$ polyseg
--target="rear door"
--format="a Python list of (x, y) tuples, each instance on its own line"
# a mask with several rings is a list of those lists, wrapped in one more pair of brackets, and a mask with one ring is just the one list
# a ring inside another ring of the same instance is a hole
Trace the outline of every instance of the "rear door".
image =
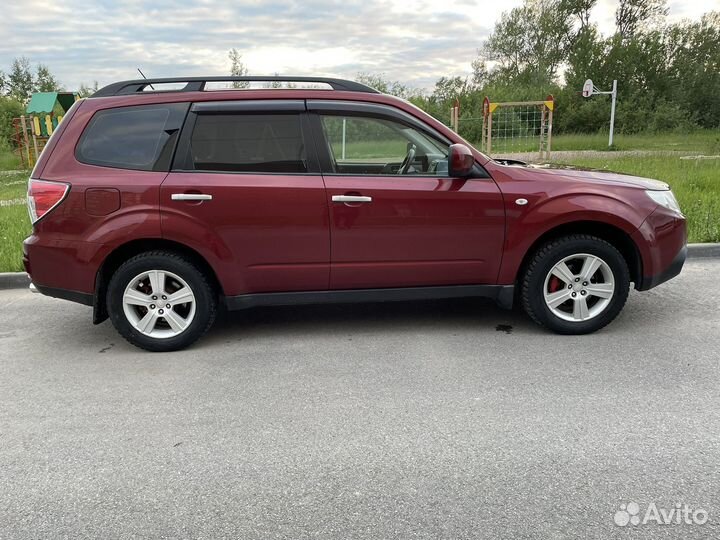
[(211, 259), (228, 295), (263, 292), (328, 289), (329, 275), (329, 234), (328, 211), (323, 181), (314, 149), (309, 140), (304, 100), (198, 102), (192, 106), (179, 141), (173, 168), (161, 186), (160, 201), (163, 236), (194, 247)]
[(413, 117), (392, 107), (351, 102), (309, 100), (308, 105), (326, 186), (330, 211), (332, 260), (330, 288), (344, 289), (471, 284), (492, 284), (496, 282), (503, 247), (505, 218), (502, 196), (496, 184), (479, 165), (474, 178), (453, 178), (448, 175), (448, 140)]

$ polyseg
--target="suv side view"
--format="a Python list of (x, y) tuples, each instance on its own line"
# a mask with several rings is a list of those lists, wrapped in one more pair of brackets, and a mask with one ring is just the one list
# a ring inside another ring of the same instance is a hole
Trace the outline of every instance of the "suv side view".
[[(560, 334), (582, 334), (596, 331), (614, 320), (625, 304), (631, 282), (639, 290), (649, 289), (679, 274), (686, 256), (686, 222), (667, 184), (631, 176), (561, 168), (555, 169), (489, 159), (451, 130), (411, 104), (355, 82), (327, 78), (227, 77), (141, 80), (113, 83), (74, 105), (47, 144), (29, 179), (28, 204), (34, 230), (24, 243), (24, 265), (37, 292), (93, 306), (94, 323), (110, 318), (117, 331), (133, 344), (152, 351), (176, 350), (192, 344), (212, 326), (217, 310), (300, 303), (407, 300), (469, 296), (490, 297), (507, 309), (519, 302), (534, 321)], [(291, 82), (306, 88), (250, 88), (210, 90), (217, 82), (251, 84), (272, 81)]]

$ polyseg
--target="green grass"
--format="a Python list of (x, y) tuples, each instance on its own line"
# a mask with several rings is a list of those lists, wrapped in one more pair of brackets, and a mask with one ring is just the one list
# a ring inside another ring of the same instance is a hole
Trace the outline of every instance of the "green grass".
[[(0, 272), (22, 271), (22, 241), (30, 232), (31, 228), (26, 205), (21, 203), (11, 206), (0, 206)], [(25, 199), (26, 194), (29, 171), (0, 171), (0, 201), (7, 201), (21, 199)]]
[(6, 144), (7, 143), (0, 142), (0, 171), (4, 171), (8, 170), (19, 169), (22, 165), (19, 155), (12, 151), (10, 149)]
[(678, 155), (633, 156), (626, 156), (610, 158), (574, 158), (566, 161), (573, 165), (620, 172), (665, 181), (671, 186), (682, 209), (688, 220), (689, 242), (720, 242), (720, 158), (712, 159), (681, 159)]
[[(552, 151), (583, 151), (587, 150), (600, 151), (676, 151), (697, 154), (715, 155), (720, 154), (720, 130), (699, 130), (688, 133), (630, 134), (631, 135), (615, 134), (613, 148), (608, 147), (608, 133), (586, 134), (572, 134), (552, 135)], [(509, 153), (532, 152), (539, 150), (537, 139), (498, 139), (494, 138), (492, 142), (492, 154)], [(476, 148), (483, 150), (479, 141), (474, 141)]]
[[(615, 136), (613, 150), (681, 151), (685, 152), (707, 154), (720, 154), (720, 132), (716, 130), (700, 130), (688, 133), (637, 134), (627, 135), (619, 134)], [(589, 150), (608, 151), (608, 136), (605, 132), (597, 134), (567, 134), (554, 136), (552, 140), (552, 150), (562, 151), (567, 150)]]

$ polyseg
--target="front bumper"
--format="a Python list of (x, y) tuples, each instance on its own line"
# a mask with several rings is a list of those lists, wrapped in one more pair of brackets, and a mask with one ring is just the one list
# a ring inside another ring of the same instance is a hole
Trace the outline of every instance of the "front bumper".
[(684, 216), (659, 206), (643, 223), (632, 237), (641, 254), (642, 264), (640, 278), (636, 283), (636, 290), (648, 290), (678, 275), (683, 267), (687, 254), (687, 224)]
[(642, 291), (650, 289), (667, 281), (677, 276), (681, 271), (687, 257), (687, 246), (683, 246), (667, 268), (656, 275), (643, 277), (636, 289)]

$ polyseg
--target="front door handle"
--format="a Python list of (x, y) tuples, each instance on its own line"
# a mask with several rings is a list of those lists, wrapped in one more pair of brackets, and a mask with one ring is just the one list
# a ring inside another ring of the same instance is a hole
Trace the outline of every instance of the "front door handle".
[(372, 202), (372, 197), (368, 196), (341, 195), (335, 195), (331, 197), (333, 202), (350, 203), (367, 203)]
[(213, 199), (212, 195), (208, 194), (184, 193), (172, 193), (171, 196), (171, 200), (178, 201), (208, 201)]

